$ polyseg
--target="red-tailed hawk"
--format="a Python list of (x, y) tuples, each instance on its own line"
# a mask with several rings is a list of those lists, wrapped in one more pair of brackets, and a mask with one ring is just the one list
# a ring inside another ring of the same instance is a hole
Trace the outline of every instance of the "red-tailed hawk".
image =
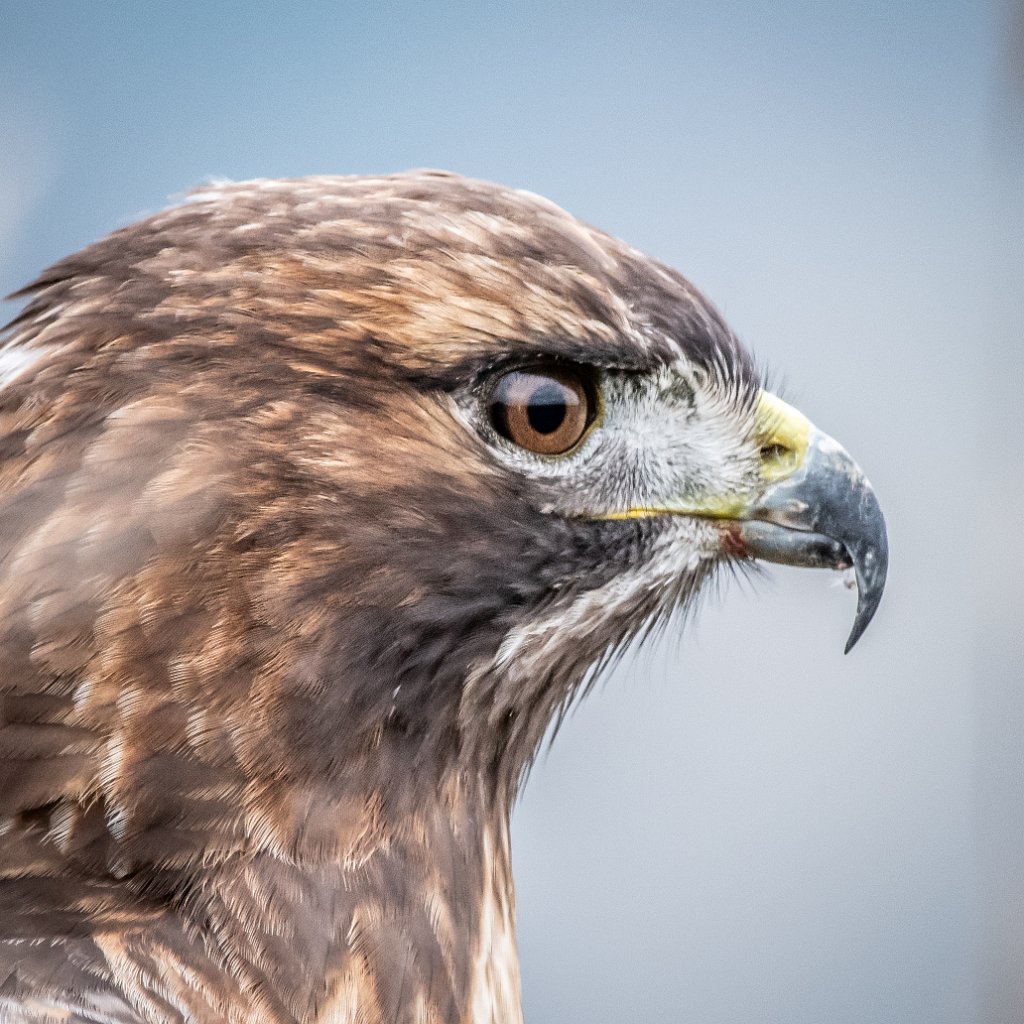
[(6, 346), (23, 364), (0, 393), (0, 1012), (4, 1024), (61, 1021), (130, 1024), (513, 1024), (521, 1019), (508, 832), (510, 807), (548, 723), (568, 704), (591, 666), (656, 619), (688, 603), (717, 567), (754, 558), (856, 570), (861, 598), (851, 643), (872, 617), (884, 583), (887, 550), (881, 512), (865, 477), (837, 444), (763, 389), (748, 355), (709, 303), (678, 274), (528, 193), (434, 172), (381, 177), (260, 181), (211, 187), (58, 263), (22, 292), (28, 303), (6, 331)]

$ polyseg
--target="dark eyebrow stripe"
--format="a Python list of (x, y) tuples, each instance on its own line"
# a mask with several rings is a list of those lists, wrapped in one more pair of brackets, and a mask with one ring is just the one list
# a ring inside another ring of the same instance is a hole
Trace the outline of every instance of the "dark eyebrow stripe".
[(582, 341), (561, 338), (554, 340), (524, 341), (520, 339), (498, 341), (474, 354), (450, 364), (415, 368), (404, 372), (405, 381), (424, 390), (453, 390), (488, 374), (539, 363), (580, 365), (602, 369), (632, 372), (652, 372), (671, 363), (678, 354), (665, 347), (651, 346), (651, 352), (642, 352), (622, 344), (610, 344), (605, 341)]

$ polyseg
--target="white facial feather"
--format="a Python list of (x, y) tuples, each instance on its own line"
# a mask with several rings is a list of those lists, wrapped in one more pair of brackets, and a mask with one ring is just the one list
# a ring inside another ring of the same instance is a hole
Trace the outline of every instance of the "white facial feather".
[(597, 421), (577, 448), (563, 456), (538, 456), (499, 436), (489, 422), (479, 395), (467, 396), (460, 404), (460, 416), (483, 436), (500, 463), (545, 485), (549, 498), (542, 511), (573, 515), (599, 515), (647, 507), (683, 508), (698, 505), (705, 499), (751, 491), (758, 481), (757, 447), (753, 442), (753, 415), (733, 390), (713, 379), (709, 381), (682, 362), (648, 372), (601, 370), (598, 379), (601, 407)]

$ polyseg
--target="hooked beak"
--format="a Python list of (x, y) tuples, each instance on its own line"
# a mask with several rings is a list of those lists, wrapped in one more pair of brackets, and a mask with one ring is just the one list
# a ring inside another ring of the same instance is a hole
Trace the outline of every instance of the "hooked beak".
[(763, 391), (758, 409), (764, 485), (748, 504), (721, 521), (727, 548), (737, 555), (789, 565), (854, 570), (858, 589), (858, 605), (854, 623), (845, 648), (847, 654), (867, 628), (881, 600), (887, 574), (888, 550), (885, 523), (877, 498), (864, 474), (841, 445), (817, 429), (796, 410), (769, 393)]
[(751, 495), (709, 495), (694, 501), (641, 506), (603, 514), (603, 519), (631, 519), (665, 515), (687, 515), (715, 521), (722, 535), (722, 549), (729, 555), (797, 566), (844, 570), (853, 568), (858, 588), (858, 609), (844, 652), (848, 653), (864, 632), (877, 610), (886, 582), (888, 550), (885, 522), (876, 497), (865, 475), (841, 445), (813, 426), (805, 416), (772, 394), (762, 391), (759, 397), (755, 424), (760, 446), (760, 484)]

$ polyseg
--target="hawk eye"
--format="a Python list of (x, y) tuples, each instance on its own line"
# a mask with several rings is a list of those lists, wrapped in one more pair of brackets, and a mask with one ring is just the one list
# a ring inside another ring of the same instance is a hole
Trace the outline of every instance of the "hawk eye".
[(528, 451), (545, 455), (562, 455), (578, 444), (595, 418), (597, 407), (595, 391), (591, 383), (577, 368), (545, 367), (509, 372), (500, 378), (489, 396), (488, 411), (492, 425), (499, 434)]

